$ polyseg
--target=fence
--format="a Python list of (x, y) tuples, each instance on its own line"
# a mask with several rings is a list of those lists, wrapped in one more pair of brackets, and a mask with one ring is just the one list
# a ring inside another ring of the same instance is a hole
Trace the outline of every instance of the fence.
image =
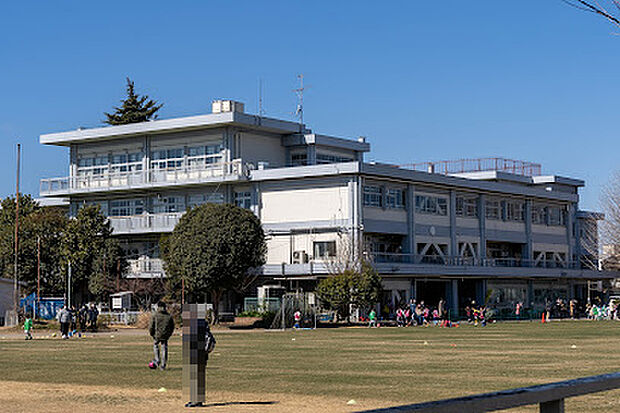
[(264, 298), (260, 301), (257, 297), (245, 297), (244, 300), (244, 311), (246, 312), (255, 311), (259, 312), (268, 311), (278, 311), (281, 307), (281, 299), (276, 297)]
[(101, 312), (99, 315), (100, 319), (111, 324), (126, 324), (124, 325), (134, 324), (137, 320), (140, 313), (139, 311), (128, 311), (126, 312)]
[(540, 385), (450, 399), (364, 411), (366, 413), (402, 413), (406, 412), (425, 413), (469, 413), (488, 412), (513, 408), (527, 405), (540, 404), (540, 413), (564, 413), (564, 402), (566, 398), (616, 389), (620, 388), (620, 372), (606, 374)]

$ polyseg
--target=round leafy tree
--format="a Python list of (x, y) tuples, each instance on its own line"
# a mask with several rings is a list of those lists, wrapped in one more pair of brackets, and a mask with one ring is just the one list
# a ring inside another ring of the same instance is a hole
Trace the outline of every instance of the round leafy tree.
[(214, 309), (217, 317), (217, 306), (224, 291), (229, 290), (242, 291), (257, 277), (255, 269), (265, 263), (266, 246), (260, 220), (251, 211), (229, 204), (206, 204), (191, 209), (179, 221), (171, 235), (162, 242), (164, 265), (170, 287), (174, 291), (179, 291), (183, 283), (186, 294), (186, 301), (201, 301), (209, 294), (214, 304)]

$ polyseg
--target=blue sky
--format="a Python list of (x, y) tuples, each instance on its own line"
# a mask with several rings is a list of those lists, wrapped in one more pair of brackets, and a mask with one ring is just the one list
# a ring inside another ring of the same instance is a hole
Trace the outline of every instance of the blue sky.
[(246, 111), (256, 113), (258, 78), (263, 78), (265, 115), (290, 119), (295, 108), (296, 75), (303, 72), (310, 87), (306, 94), (305, 119), (313, 131), (346, 137), (368, 136), (373, 149), (367, 159), (398, 163), (486, 156), (502, 156), (542, 163), (543, 171), (587, 180), (582, 193), (582, 208), (597, 209), (600, 187), (620, 165), (617, 105), (620, 88), (620, 38), (618, 30), (596, 16), (573, 9), (560, 0), (524, 0), (510, 2), (491, 0), (304, 2), (292, 1), (187, 1), (25, 2), (3, 2), (0, 6), (0, 137), (2, 141), (0, 197), (15, 192), (15, 143), (23, 143), (23, 191), (38, 196), (39, 178), (68, 175), (68, 150), (38, 144), (39, 134), (100, 125), (104, 114), (123, 97), (125, 75), (135, 80), (137, 90), (165, 103), (160, 118), (207, 113), (213, 98), (230, 98), (246, 102)]

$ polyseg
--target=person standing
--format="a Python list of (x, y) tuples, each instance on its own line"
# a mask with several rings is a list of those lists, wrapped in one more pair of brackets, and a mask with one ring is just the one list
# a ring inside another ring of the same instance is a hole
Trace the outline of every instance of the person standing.
[(62, 339), (68, 339), (68, 335), (69, 327), (71, 320), (71, 313), (70, 313), (65, 305), (63, 305), (57, 317), (60, 324), (61, 335)]
[(439, 318), (441, 321), (442, 322), (447, 318), (446, 309), (446, 303), (444, 299), (442, 298), (440, 298), (438, 305), (438, 314)]
[(94, 332), (97, 328), (97, 321), (99, 312), (93, 303), (91, 303), (90, 308), (88, 313), (89, 325), (90, 329)]
[(376, 313), (374, 309), (372, 309), (369, 314), (369, 323), (368, 327), (375, 327), (377, 326), (376, 321)]
[(87, 327), (87, 325), (88, 309), (86, 305), (82, 305), (78, 313), (78, 320), (79, 328), (81, 333), (84, 333)]
[(294, 323), (295, 321), (293, 328), (297, 329), (301, 328), (301, 319), (302, 315), (300, 311), (298, 309), (294, 314)]
[(24, 324), (25, 341), (26, 340), (32, 340), (33, 338), (31, 332), (33, 325), (33, 321), (31, 320), (33, 319), (28, 316), (27, 315)]
[(175, 327), (174, 322), (170, 314), (167, 312), (165, 303), (160, 301), (157, 305), (157, 311), (152, 315), (150, 323), (149, 332), (154, 341), (153, 344), (154, 360), (161, 370), (165, 369), (167, 365), (168, 353), (168, 341), (173, 332)]

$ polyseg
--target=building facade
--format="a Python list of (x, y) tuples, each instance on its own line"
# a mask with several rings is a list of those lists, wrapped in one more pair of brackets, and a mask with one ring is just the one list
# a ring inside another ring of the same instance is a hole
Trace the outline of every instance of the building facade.
[(444, 297), (454, 310), (473, 300), (508, 307), (518, 300), (535, 307), (557, 297), (585, 299), (586, 282), (613, 278), (614, 274), (585, 267), (581, 264), (578, 191), (584, 181), (540, 173), (540, 165), (497, 159), (403, 166), (364, 162), (364, 155), (371, 148), (364, 138), (346, 139), (314, 133), (303, 124), (246, 114), (240, 102), (215, 101), (212, 114), (42, 135), (40, 143), (69, 147), (70, 157), (68, 176), (41, 180), (41, 196), (69, 198), (71, 215), (85, 204), (98, 204), (107, 215), (131, 262), (127, 277), (147, 278), (164, 276), (158, 245), (160, 235), (171, 231), (187, 209), (207, 202), (235, 204), (251, 210), (261, 219), (268, 243), (267, 264), (262, 268), (264, 282), (309, 289), (318, 278), (329, 276), (340, 259), (370, 259), (383, 278), (384, 290), (383, 303), (390, 307), (413, 298), (435, 302)]

